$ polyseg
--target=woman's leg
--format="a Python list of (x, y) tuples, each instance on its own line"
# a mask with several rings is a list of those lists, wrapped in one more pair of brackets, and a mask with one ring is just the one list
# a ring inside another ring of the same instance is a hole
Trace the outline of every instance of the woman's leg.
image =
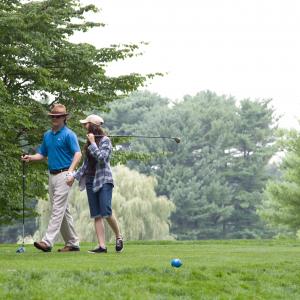
[(89, 175), (86, 179), (86, 188), (89, 206), (90, 210), (90, 214), (91, 218), (94, 218), (94, 223), (96, 234), (98, 241), (99, 245), (101, 248), (105, 248), (105, 234), (103, 218), (101, 217), (101, 213), (99, 199), (99, 192), (94, 192), (93, 189), (93, 185), (94, 177), (90, 176)]
[(115, 248), (116, 252), (120, 252), (119, 253), (123, 251), (123, 239), (121, 235), (117, 221), (113, 213), (110, 217), (106, 218), (108, 223), (114, 232), (116, 237), (116, 241)]
[(116, 237), (116, 239), (121, 238), (122, 238), (121, 233), (120, 235), (120, 230), (116, 219), (113, 213), (111, 216), (106, 218), (107, 221), (109, 225), (113, 231)]
[(99, 217), (95, 218), (95, 229), (99, 245), (102, 248), (106, 248), (105, 243), (105, 231), (103, 219), (102, 217)]
[(113, 185), (109, 183), (105, 183), (99, 192), (100, 201), (101, 215), (107, 217), (105, 217), (109, 225), (113, 231), (116, 236), (116, 238), (121, 238), (121, 236), (118, 224), (116, 219), (112, 211), (112, 195)]

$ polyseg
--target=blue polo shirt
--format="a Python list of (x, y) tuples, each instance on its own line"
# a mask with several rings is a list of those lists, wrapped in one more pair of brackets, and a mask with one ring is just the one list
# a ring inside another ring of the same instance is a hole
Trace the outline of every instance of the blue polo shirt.
[(66, 126), (63, 126), (60, 130), (56, 132), (49, 130), (44, 134), (42, 145), (38, 148), (37, 152), (45, 157), (48, 157), (48, 166), (49, 170), (58, 170), (62, 169), (67, 168), (71, 165), (75, 152), (80, 152), (80, 148), (76, 134)]

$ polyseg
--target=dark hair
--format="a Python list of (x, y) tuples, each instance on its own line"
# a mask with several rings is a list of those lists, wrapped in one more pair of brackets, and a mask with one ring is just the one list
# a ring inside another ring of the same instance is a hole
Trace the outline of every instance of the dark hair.
[[(93, 133), (95, 135), (101, 135), (96, 137), (95, 136), (95, 141), (97, 145), (98, 145), (100, 141), (103, 137), (104, 136), (106, 136), (106, 134), (100, 126), (90, 123), (88, 125), (88, 133)], [(88, 148), (88, 147), (90, 144), (88, 138), (84, 146), (84, 151), (83, 151), (85, 155), (89, 155)]]

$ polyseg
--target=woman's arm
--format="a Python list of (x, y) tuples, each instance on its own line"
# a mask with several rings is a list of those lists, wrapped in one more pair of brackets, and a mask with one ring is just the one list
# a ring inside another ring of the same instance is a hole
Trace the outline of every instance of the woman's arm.
[(95, 142), (94, 137), (92, 134), (88, 134), (88, 137), (91, 143), (88, 148), (88, 149), (93, 157), (99, 161), (103, 162), (108, 160), (111, 152), (112, 150), (112, 146), (109, 138), (105, 137), (104, 136), (100, 142), (99, 146), (99, 148)]

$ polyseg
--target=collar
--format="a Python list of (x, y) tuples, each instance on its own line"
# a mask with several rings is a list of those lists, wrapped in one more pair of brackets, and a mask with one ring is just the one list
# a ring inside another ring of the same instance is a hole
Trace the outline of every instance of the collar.
[(51, 133), (54, 135), (55, 135), (63, 131), (66, 127), (66, 125), (64, 125), (57, 131), (53, 131), (53, 129), (51, 129)]

